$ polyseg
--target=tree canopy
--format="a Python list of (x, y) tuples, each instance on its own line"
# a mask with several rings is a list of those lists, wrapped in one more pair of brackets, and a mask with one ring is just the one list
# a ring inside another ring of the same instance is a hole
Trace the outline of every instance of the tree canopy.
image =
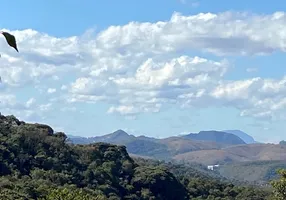
[(280, 176), (281, 177), (277, 180), (275, 180), (271, 181), (271, 184), (274, 190), (273, 193), (274, 191), (274, 196), (275, 200), (285, 200), (286, 198), (286, 169), (280, 169), (278, 170), (277, 171), (277, 172)]

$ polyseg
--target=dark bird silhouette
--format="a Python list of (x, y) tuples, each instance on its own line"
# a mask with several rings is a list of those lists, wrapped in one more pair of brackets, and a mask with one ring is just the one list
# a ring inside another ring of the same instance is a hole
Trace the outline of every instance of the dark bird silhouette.
[(10, 46), (14, 48), (17, 52), (19, 52), (17, 46), (15, 37), (12, 35), (10, 33), (1, 31), (1, 33), (5, 38), (7, 42), (9, 45)]

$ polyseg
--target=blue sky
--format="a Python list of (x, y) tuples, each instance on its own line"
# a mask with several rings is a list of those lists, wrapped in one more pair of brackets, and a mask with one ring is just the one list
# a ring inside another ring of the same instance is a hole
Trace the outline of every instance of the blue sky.
[(13, 114), (23, 120), (31, 122), (47, 123), (55, 129), (72, 135), (89, 136), (102, 135), (121, 128), (135, 135), (142, 134), (157, 137), (164, 137), (203, 130), (239, 129), (253, 135), (257, 141), (277, 142), (285, 138), (286, 83), (285, 55), (286, 43), (286, 14), (282, 12), (286, 7), (281, 1), (273, 0), (270, 5), (251, 1), (228, 1), (224, 0), (208, 1), (171, 0), (121, 1), (80, 1), (70, 0), (30, 1), (1, 1), (1, 28), (9, 31), (17, 37), (20, 54), (7, 47), (4, 40), (0, 41), (2, 65), (0, 69), (2, 84), (0, 88), (1, 112), (5, 114)]

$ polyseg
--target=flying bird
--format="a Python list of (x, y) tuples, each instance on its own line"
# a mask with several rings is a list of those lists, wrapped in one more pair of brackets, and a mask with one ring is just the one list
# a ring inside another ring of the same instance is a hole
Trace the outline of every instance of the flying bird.
[(1, 31), (1, 33), (5, 38), (7, 42), (9, 45), (10, 46), (14, 48), (17, 52), (19, 52), (17, 46), (15, 37), (12, 35), (10, 33)]

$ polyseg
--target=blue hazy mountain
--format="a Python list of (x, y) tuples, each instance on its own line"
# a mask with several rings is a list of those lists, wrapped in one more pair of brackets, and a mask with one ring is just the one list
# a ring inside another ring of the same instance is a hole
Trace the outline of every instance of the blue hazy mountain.
[(188, 139), (204, 141), (213, 142), (230, 145), (234, 145), (247, 144), (238, 136), (237, 136), (234, 134), (221, 131), (209, 130), (211, 131), (201, 131), (198, 133), (191, 133), (182, 137), (187, 138), (189, 138)]
[(246, 133), (240, 130), (225, 130), (222, 132), (225, 132), (233, 134), (239, 137), (243, 140), (248, 144), (251, 144), (258, 143), (253, 137)]

